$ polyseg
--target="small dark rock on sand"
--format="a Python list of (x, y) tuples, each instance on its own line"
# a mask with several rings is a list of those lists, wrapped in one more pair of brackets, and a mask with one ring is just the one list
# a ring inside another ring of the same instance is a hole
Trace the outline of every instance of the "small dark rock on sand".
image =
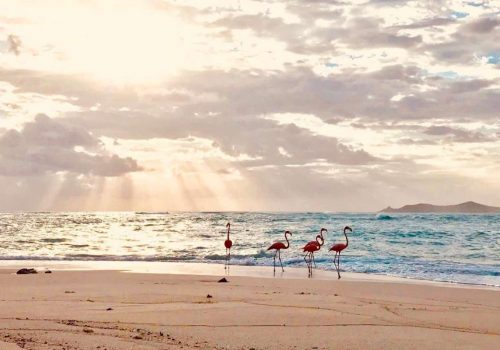
[(226, 283), (229, 281), (225, 278), (223, 278), (219, 280), (218, 283)]
[(37, 274), (38, 272), (33, 268), (23, 268), (19, 270), (15, 273), (18, 274)]
[(209, 298), (213, 298), (213, 296), (209, 294), (208, 293), (206, 297)]
[(47, 270), (46, 272), (45, 270), (45, 274), (50, 274), (53, 272), (51, 270)]

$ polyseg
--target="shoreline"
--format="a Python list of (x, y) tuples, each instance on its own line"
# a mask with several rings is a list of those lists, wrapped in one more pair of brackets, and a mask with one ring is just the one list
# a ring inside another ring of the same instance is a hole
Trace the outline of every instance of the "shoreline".
[[(278, 279), (315, 280), (338, 281), (336, 271), (315, 269), (312, 279), (308, 277), (305, 268), (291, 267), (286, 267), (283, 274), (278, 267), (273, 275), (273, 266), (262, 266), (230, 265), (229, 272), (224, 269), (224, 264), (191, 262), (132, 261), (67, 260), (0, 260), (0, 270), (14, 270), (22, 268), (29, 268), (42, 269), (38, 271), (43, 273), (44, 269), (55, 271), (117, 271), (127, 273), (200, 276), (223, 276)], [(500, 291), (500, 286), (492, 285), (442, 281), (420, 279), (373, 274), (346, 272), (342, 272), (342, 281), (359, 282), (394, 283), (437, 286), (455, 288), (480, 289)]]

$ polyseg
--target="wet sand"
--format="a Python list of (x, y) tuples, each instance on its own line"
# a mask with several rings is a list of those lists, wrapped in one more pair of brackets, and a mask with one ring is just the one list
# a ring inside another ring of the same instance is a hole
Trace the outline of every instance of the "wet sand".
[[(253, 349), (495, 349), (500, 342), (500, 300), (499, 288), (472, 288), (461, 286), (386, 279), (373, 279), (347, 274), (339, 281), (331, 273), (318, 271), (314, 279), (302, 278), (307, 270), (290, 269), (282, 276), (272, 277), (272, 268), (232, 267), (228, 277), (220, 264), (203, 268), (192, 264), (190, 272), (202, 270), (197, 274), (179, 274), (183, 266), (163, 263), (150, 264), (148, 271), (130, 273), (102, 270), (53, 270), (53, 274), (15, 275), (15, 262), (0, 264), (0, 334), (0, 349)], [(35, 266), (43, 272), (42, 266), (68, 269), (76, 266), (68, 263), (20, 262), (27, 267)], [(229, 283), (217, 283), (221, 277), (227, 277)], [(171, 274), (160, 274), (162, 269)]]

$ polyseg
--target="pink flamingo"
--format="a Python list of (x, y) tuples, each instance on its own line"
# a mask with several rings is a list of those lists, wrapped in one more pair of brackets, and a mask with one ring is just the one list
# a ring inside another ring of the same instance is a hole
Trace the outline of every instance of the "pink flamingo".
[(330, 251), (335, 251), (335, 256), (333, 261), (337, 271), (339, 280), (341, 278), (340, 271), (340, 255), (343, 250), (347, 248), (349, 243), (346, 231), (348, 230), (348, 231), (352, 232), (352, 230), (349, 226), (345, 226), (343, 232), (345, 236), (346, 242), (347, 243), (338, 243), (333, 245), (329, 250)]
[(232, 246), (233, 243), (232, 242), (230, 239), (230, 223), (228, 222), (226, 226), (227, 228), (227, 238), (224, 243), (226, 250), (226, 263), (225, 268), (228, 268), (230, 260), (230, 250)]
[[(304, 256), (304, 260), (305, 260), (308, 267), (309, 276), (312, 276), (312, 262), (314, 262), (314, 252), (320, 250), (321, 246), (324, 244), (324, 240), (321, 235), (317, 235), (316, 237), (316, 241), (312, 241), (305, 245), (303, 249), (304, 253), (305, 251), (306, 253)], [(321, 243), (318, 241), (321, 240)]]
[(290, 245), (287, 234), (288, 235), (292, 236), (291, 232), (287, 230), (284, 234), (285, 235), (285, 239), (287, 243), (286, 245), (282, 242), (276, 242), (271, 245), (267, 250), (273, 250), (274, 248), (275, 252), (273, 262), (274, 271), (275, 273), (276, 259), (276, 255), (278, 255), (278, 256), (282, 270), (284, 273), (284, 269), (283, 267), (280, 253), (281, 249), (288, 249)]
[(320, 231), (320, 235), (317, 235), (315, 241), (311, 241), (306, 244), (303, 248), (303, 251), (307, 253), (304, 255), (304, 259), (308, 267), (309, 275), (310, 276), (312, 276), (312, 264), (313, 262), (315, 267), (316, 265), (314, 258), (314, 253), (315, 251), (319, 251), (324, 242), (323, 232), (327, 233), (327, 229), (323, 228)]

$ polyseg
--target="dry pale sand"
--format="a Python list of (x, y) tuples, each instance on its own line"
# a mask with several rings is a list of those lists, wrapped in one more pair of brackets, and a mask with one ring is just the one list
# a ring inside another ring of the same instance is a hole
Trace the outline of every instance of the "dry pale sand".
[(191, 349), (457, 349), (498, 349), (500, 342), (500, 290), (469, 288), (424, 284), (358, 280), (349, 276), (340, 280), (330, 279), (266, 278), (226, 276), (230, 283), (216, 283), (221, 276), (162, 274), (124, 273), (116, 271), (55, 271), (51, 274), (15, 275), (13, 269), (1, 269), (0, 274), (0, 349)]

